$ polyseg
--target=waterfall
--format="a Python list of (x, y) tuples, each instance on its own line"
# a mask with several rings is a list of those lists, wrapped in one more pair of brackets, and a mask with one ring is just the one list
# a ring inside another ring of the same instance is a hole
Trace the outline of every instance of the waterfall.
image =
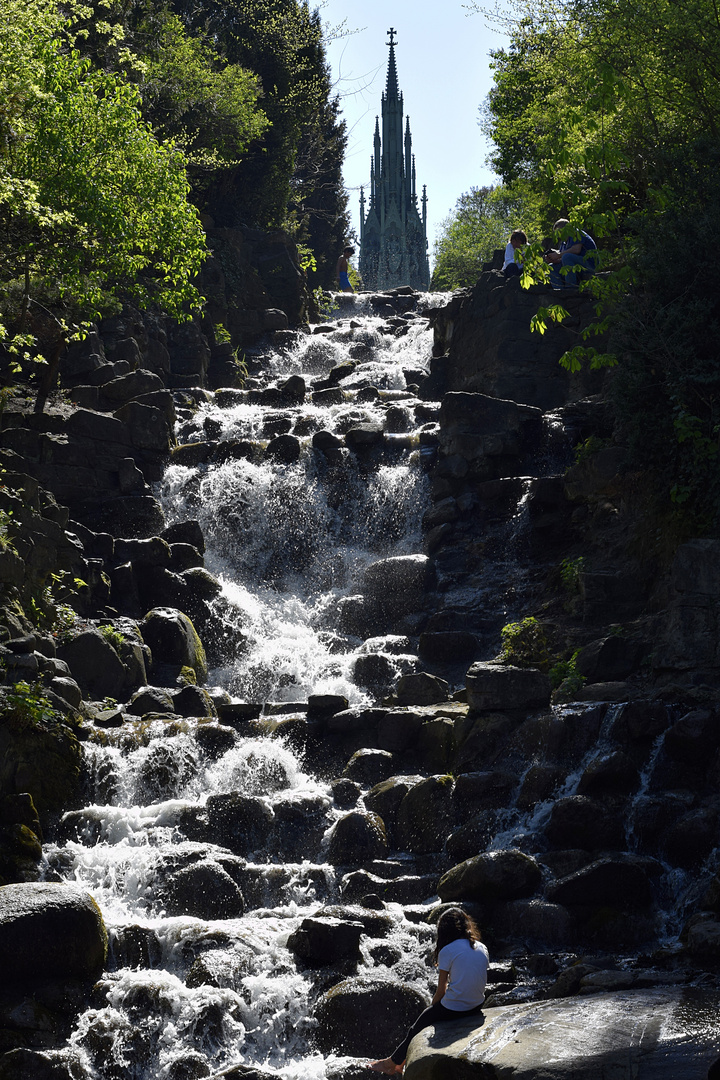
[[(199, 721), (187, 720), (173, 727), (160, 720), (125, 725), (99, 743), (86, 743), (88, 800), (83, 810), (67, 812), (46, 852), (46, 878), (74, 881), (92, 893), (103, 911), (110, 938), (108, 969), (59, 1057), (77, 1080), (188, 1080), (236, 1063), (261, 1067), (289, 1080), (320, 1080), (335, 1060), (312, 1050), (312, 1004), (318, 992), (314, 973), (299, 968), (286, 943), (305, 917), (341, 900), (338, 873), (326, 861), (327, 836), (338, 815), (328, 786), (305, 771), (300, 753), (281, 737), (236, 737), (223, 753), (210, 753), (197, 737)], [(352, 680), (364, 638), (338, 626), (343, 600), (361, 592), (364, 571), (373, 561), (422, 551), (422, 516), (430, 502), (418, 431), (434, 432), (433, 409), (407, 388), (428, 369), (431, 337), (425, 320), (413, 312), (389, 333), (387, 321), (370, 313), (361, 297), (344, 297), (332, 333), (299, 334), (291, 344), (255, 357), (247, 390), (230, 392), (224, 408), (209, 400), (178, 424), (183, 444), (214, 442), (213, 462), (169, 465), (158, 491), (168, 522), (199, 518), (206, 541), (206, 566), (222, 582), (222, 616), (236, 644), (210, 672), (210, 682), (245, 701), (299, 702), (317, 693), (343, 694), (356, 705), (370, 703), (370, 694)], [(407, 921), (400, 904), (386, 904), (389, 928), (379, 948), (371, 933), (362, 939), (362, 971), (383, 973), (383, 955), (402, 956), (403, 980), (426, 990), (427, 927)], [(248, 800), (267, 832), (250, 839), (242, 855), (233, 854), (213, 824), (218, 805), (230, 797)], [(183, 912), (177, 884), (193, 873), (208, 875), (208, 914)], [(375, 449), (348, 450), (341, 436), (362, 425), (381, 434)], [(278, 460), (266, 452), (273, 438), (292, 431), (299, 451), (293, 459)], [(298, 375), (311, 393), (301, 400), (279, 400), (279, 386)], [(313, 448), (313, 435), (326, 433), (327, 453)], [(304, 827), (301, 837), (292, 832), (298, 814)]]

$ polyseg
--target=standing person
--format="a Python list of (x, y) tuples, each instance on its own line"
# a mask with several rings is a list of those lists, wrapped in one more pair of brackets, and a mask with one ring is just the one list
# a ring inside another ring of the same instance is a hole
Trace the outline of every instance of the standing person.
[(346, 246), (341, 256), (338, 260), (336, 270), (336, 276), (338, 280), (340, 290), (346, 292), (354, 292), (350, 282), (348, 274), (349, 268), (349, 258), (355, 253), (355, 249), (351, 246)]
[(473, 919), (459, 907), (452, 907), (443, 912), (437, 924), (437, 937), (434, 956), (438, 969), (438, 985), (430, 1006), (420, 1015), (391, 1056), (371, 1063), (370, 1068), (376, 1072), (391, 1076), (402, 1073), (410, 1041), (419, 1031), (431, 1025), (479, 1013), (484, 1000), (489, 960), (488, 951), (480, 940), (480, 933)]
[[(551, 283), (554, 289), (577, 287), (577, 273), (593, 274), (595, 267), (596, 243), (590, 235), (582, 230), (576, 230), (572, 235), (562, 241), (558, 249), (549, 251), (545, 258), (551, 263), (550, 276)], [(562, 218), (555, 221), (554, 228), (556, 232), (564, 230), (570, 225), (568, 219)], [(560, 267), (576, 267), (565, 274), (560, 273)]]
[(520, 276), (522, 273), (522, 259), (515, 259), (515, 251), (522, 248), (527, 242), (527, 237), (524, 231), (520, 230), (516, 230), (511, 235), (505, 250), (503, 269), (503, 273), (506, 278), (513, 276)]

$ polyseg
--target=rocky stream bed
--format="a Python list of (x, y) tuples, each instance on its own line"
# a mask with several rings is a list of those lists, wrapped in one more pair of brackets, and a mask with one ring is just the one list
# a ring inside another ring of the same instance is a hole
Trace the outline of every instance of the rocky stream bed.
[[(18, 526), (0, 553), (5, 701), (0, 730), (0, 1080), (272, 1080), (351, 1080), (368, 1075), (366, 1059), (384, 1054), (431, 996), (433, 921), (443, 903), (463, 902), (479, 922), (492, 959), (485, 1015), (416, 1038), (405, 1069), (409, 1080), (483, 1077), (678, 1080), (714, 1076), (719, 1057), (720, 937), (718, 654), (719, 542), (689, 541), (666, 569), (614, 558), (629, 513), (621, 448), (607, 443), (587, 461), (573, 462), (572, 446), (613, 426), (600, 386), (556, 374), (565, 331), (552, 331), (540, 345), (524, 331), (535, 296), (489, 270), (474, 289), (451, 297), (396, 290), (377, 296), (339, 296), (329, 321), (294, 331), (279, 310), (257, 316), (267, 335), (245, 352), (250, 374), (243, 387), (222, 386), (228, 356), (188, 329), (181, 341), (130, 309), (66, 356), (62, 376), (67, 398), (44, 415), (11, 409), (0, 430), (1, 508)], [(563, 634), (586, 681), (557, 699), (546, 668), (496, 660), (503, 625), (543, 609), (551, 651)], [(581, 541), (591, 553), (570, 596), (549, 600), (548, 582)], [(76, 611), (51, 624), (47, 583), (52, 571), (56, 601), (72, 587)], [(571, 332), (589, 315), (579, 297)], [(206, 389), (209, 362), (218, 390)]]

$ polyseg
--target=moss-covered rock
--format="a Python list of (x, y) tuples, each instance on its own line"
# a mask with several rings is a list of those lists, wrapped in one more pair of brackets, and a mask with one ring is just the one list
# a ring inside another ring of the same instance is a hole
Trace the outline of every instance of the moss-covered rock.
[(16, 687), (4, 689), (0, 697), (0, 796), (29, 793), (41, 819), (51, 812), (65, 810), (77, 805), (80, 791), (82, 750), (71, 721), (52, 709), (38, 688), (20, 682)]

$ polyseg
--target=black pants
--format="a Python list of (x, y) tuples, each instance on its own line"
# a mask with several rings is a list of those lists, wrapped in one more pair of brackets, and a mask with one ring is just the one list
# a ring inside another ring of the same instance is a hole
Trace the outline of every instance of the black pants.
[(459, 1011), (451, 1010), (438, 1003), (430, 1006), (420, 1015), (409, 1030), (405, 1038), (391, 1055), (391, 1059), (396, 1065), (400, 1065), (405, 1061), (409, 1045), (413, 1037), (424, 1028), (442, 1022), (457, 1019), (479, 1013), (482, 1007), (482, 1003), (469, 1010)]

